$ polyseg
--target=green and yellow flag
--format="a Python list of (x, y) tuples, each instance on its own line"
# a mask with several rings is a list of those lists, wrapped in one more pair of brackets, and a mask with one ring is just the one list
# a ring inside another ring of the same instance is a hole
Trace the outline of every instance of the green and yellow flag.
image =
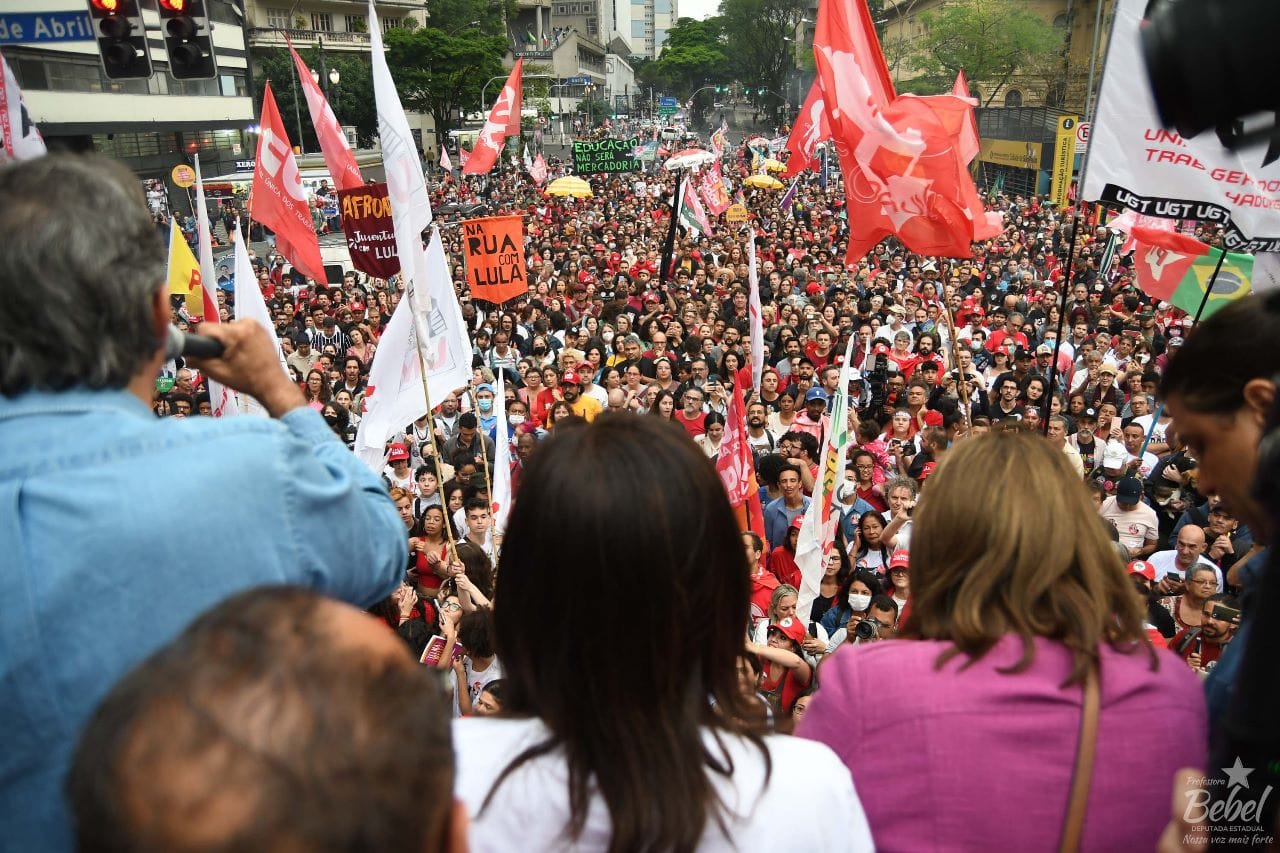
[(1136, 245), (1134, 261), (1137, 285), (1147, 294), (1171, 304), (1190, 315), (1195, 316), (1212, 279), (1212, 290), (1199, 319), (1203, 320), (1222, 308), (1252, 291), (1253, 255), (1227, 253), (1215, 280), (1212, 275), (1223, 252), (1196, 239), (1179, 233), (1138, 226), (1132, 232)]

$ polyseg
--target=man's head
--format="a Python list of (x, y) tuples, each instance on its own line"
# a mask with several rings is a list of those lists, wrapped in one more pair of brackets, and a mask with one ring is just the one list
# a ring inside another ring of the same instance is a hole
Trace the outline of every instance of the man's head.
[(792, 499), (800, 496), (802, 479), (799, 467), (789, 463), (781, 467), (778, 476), (778, 484), (784, 498)]
[(165, 250), (147, 208), (138, 179), (118, 162), (94, 155), (53, 154), (0, 167), (0, 323), (0, 395), (13, 396), (27, 390), (61, 391), (73, 387), (121, 389), (137, 378), (151, 384), (162, 360), (164, 333), (171, 314), (165, 280)]
[(484, 499), (476, 497), (466, 501), (464, 506), (466, 520), (469, 532), (473, 535), (482, 537), (488, 529), (491, 516), (490, 504)]
[(1194, 524), (1185, 524), (1179, 531), (1175, 544), (1176, 552), (1175, 562), (1177, 567), (1184, 571), (1196, 564), (1206, 548), (1206, 539), (1204, 529)]
[(1134, 477), (1125, 477), (1117, 483), (1115, 495), (1117, 507), (1125, 511), (1132, 511), (1137, 507), (1141, 500), (1143, 493), (1142, 481)]
[(579, 397), (581, 393), (580, 376), (576, 373), (571, 371), (565, 373), (560, 381), (560, 387), (563, 399), (571, 403), (576, 401)]
[(452, 798), (453, 762), (449, 714), (436, 679), (409, 655), (403, 643), (370, 616), (304, 589), (256, 588), (222, 602), (123, 678), (105, 698), (83, 731), (66, 785), (81, 849), (224, 851), (243, 849), (391, 849), (408, 845), (424, 849), (459, 849), (465, 838), (465, 820)]
[(1204, 603), (1202, 610), (1201, 633), (1205, 640), (1222, 645), (1229, 642), (1235, 630), (1236, 624), (1236, 617), (1229, 613), (1220, 612), (1219, 607), (1225, 608), (1238, 614), (1239, 609), (1236, 600), (1224, 594), (1219, 593), (1212, 596)]

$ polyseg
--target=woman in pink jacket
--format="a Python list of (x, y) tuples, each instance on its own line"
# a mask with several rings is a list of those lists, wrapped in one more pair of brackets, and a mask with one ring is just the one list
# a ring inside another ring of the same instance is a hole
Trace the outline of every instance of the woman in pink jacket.
[(1081, 743), (1086, 683), (1099, 686), (1094, 765), (1078, 800), (1084, 805), (1080, 850), (1152, 850), (1169, 816), (1169, 784), (1177, 767), (1205, 765), (1206, 711), (1198, 680), (1167, 651), (1154, 649), (1146, 639), (1140, 605), (1083, 487), (1061, 453), (1036, 434), (997, 433), (960, 442), (940, 465), (915, 516), (910, 608), (896, 640), (845, 646), (823, 664), (820, 686), (797, 733), (828, 744), (852, 770), (879, 850), (1048, 850), (1060, 847)]

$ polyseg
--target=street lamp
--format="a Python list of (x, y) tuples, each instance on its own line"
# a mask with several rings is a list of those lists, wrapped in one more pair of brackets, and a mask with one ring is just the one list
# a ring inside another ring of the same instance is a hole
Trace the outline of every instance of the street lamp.
[(446, 36), (451, 37), (462, 30), (470, 27), (479, 26), (481, 22), (477, 20), (475, 20), (457, 27), (447, 32)]
[(340, 74), (337, 68), (327, 69), (323, 40), (322, 36), (317, 37), (319, 51), (320, 69), (319, 73), (314, 69), (310, 69), (312, 80), (321, 86), (327, 100), (329, 96), (329, 85), (336, 86), (340, 83)]

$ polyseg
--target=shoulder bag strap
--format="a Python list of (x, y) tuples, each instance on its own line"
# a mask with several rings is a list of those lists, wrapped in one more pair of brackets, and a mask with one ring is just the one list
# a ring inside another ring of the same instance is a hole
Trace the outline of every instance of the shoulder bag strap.
[(1079, 739), (1070, 792), (1070, 796), (1059, 847), (1060, 853), (1073, 853), (1079, 849), (1082, 837), (1095, 756), (1100, 702), (1100, 692), (1096, 668), (1090, 667), (1083, 686), (1083, 700)]

